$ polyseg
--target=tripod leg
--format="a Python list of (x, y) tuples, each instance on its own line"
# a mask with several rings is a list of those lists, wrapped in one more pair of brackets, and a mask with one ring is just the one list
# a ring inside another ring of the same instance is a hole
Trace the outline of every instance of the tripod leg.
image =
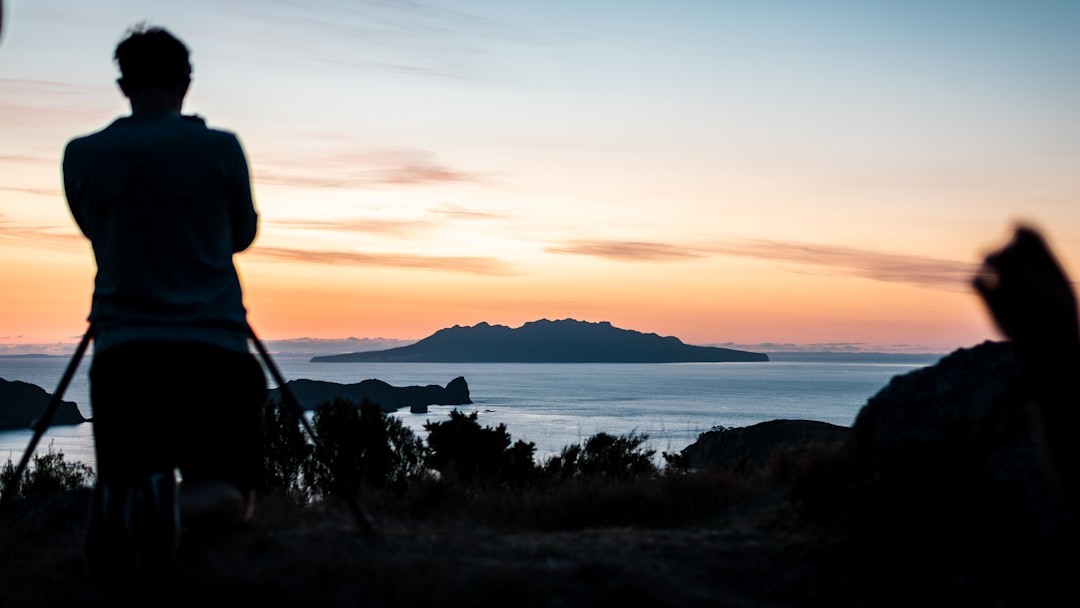
[(337, 466), (315, 434), (307, 420), (302, 407), (292, 391), (287, 385), (286, 381), (253, 329), (249, 325), (249, 335), (271, 375), (281, 391), (283, 400), (296, 410), (299, 419), (304, 429), (313, 443), (319, 458), (331, 471), (340, 496), (347, 504), (352, 512), (358, 524), (369, 537), (376, 538), (378, 534), (370, 516), (357, 501), (356, 496)]
[(34, 433), (28, 446), (14, 472), (14, 476), (9, 479), (3, 490), (3, 494), (0, 498), (0, 512), (6, 507), (36, 448), (39, 441), (50, 425), (71, 380), (78, 367), (93, 336), (93, 327), (89, 327), (68, 364), (54, 393), (41, 418), (36, 421), (33, 427)]

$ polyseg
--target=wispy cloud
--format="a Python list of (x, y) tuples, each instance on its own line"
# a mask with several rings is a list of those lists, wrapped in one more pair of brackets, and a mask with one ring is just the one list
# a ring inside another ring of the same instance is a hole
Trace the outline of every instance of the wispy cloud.
[(291, 229), (358, 233), (400, 237), (410, 236), (437, 226), (436, 222), (425, 220), (405, 220), (362, 218), (353, 219), (331, 220), (281, 219), (267, 219), (264, 223)]
[(29, 225), (14, 221), (0, 214), (0, 241), (13, 241), (23, 243), (56, 248), (70, 249), (75, 246), (84, 246), (87, 242), (83, 236), (72, 226), (61, 227), (44, 225)]
[(486, 221), (489, 220), (501, 220), (510, 219), (511, 215), (490, 212), (471, 210), (459, 205), (448, 204), (436, 209), (432, 210), (433, 213), (454, 219)]
[(257, 183), (303, 188), (360, 188), (398, 186), (421, 186), (454, 182), (484, 182), (480, 176), (453, 169), (437, 161), (433, 154), (424, 151), (399, 149), (359, 150), (352, 149), (314, 157), (292, 157), (287, 162), (269, 163), (253, 171), (253, 180)]
[(978, 266), (972, 263), (846, 247), (787, 241), (761, 240), (743, 240), (724, 242), (699, 243), (676, 246), (670, 244), (638, 241), (595, 240), (591, 241), (574, 241), (544, 248), (550, 253), (594, 256), (625, 262), (670, 262), (716, 256), (760, 259), (795, 265), (801, 268), (815, 267), (829, 272), (887, 282), (904, 283), (953, 290), (965, 288)]
[(288, 49), (297, 62), (315, 63), (423, 77), (476, 78), (482, 71), (482, 60), (489, 55), (486, 42), (521, 42), (529, 37), (517, 28), (472, 14), (417, 1), (343, 0), (319, 2), (317, 6), (290, 2), (270, 3), (249, 1), (223, 4), (224, 11), (243, 21), (245, 28), (255, 28), (248, 36), (257, 36), (256, 43), (261, 46), (273, 45)]
[(248, 255), (255, 258), (345, 266), (364, 266), (446, 271), (480, 275), (505, 276), (517, 274), (511, 265), (496, 258), (460, 256), (426, 256), (404, 253), (365, 253), (341, 251), (320, 251), (289, 248), (255, 247)]
[(545, 247), (544, 250), (551, 253), (583, 255), (630, 262), (676, 261), (706, 257), (706, 253), (682, 247), (678, 247), (667, 244), (638, 241), (595, 240), (593, 241), (572, 241), (559, 245)]
[(16, 192), (38, 196), (55, 197), (59, 197), (63, 196), (63, 191), (59, 188), (24, 187), (12, 186), (0, 186), (0, 191)]
[(49, 158), (37, 156), (25, 155), (9, 155), (0, 154), (0, 162), (47, 164), (55, 165), (58, 161), (54, 158)]
[(714, 245), (709, 248), (715, 254), (773, 260), (784, 263), (822, 267), (844, 274), (885, 282), (904, 283), (952, 290), (965, 289), (977, 269), (977, 264), (943, 259), (837, 246), (792, 242), (760, 240), (748, 240), (739, 242)]
[(406, 238), (464, 222), (474, 222), (497, 221), (508, 219), (510, 215), (471, 210), (458, 205), (445, 205), (432, 209), (417, 209), (418, 216), (411, 218), (360, 217), (321, 220), (302, 218), (263, 218), (265, 224), (288, 229), (354, 233)]
[(79, 85), (43, 80), (0, 78), (0, 88), (4, 93), (0, 100), (0, 126), (7, 130), (27, 127), (32, 125), (65, 124), (96, 124), (108, 109), (107, 100), (111, 101), (113, 93), (106, 94), (105, 87)]

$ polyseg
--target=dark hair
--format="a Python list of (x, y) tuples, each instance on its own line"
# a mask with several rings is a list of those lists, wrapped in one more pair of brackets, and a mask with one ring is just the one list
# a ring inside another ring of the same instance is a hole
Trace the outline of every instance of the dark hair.
[(136, 91), (149, 88), (169, 88), (186, 85), (190, 80), (191, 68), (188, 49), (181, 41), (161, 27), (148, 27), (140, 24), (130, 29), (126, 38), (117, 45), (114, 56), (121, 72), (121, 78), (126, 89), (130, 91)]

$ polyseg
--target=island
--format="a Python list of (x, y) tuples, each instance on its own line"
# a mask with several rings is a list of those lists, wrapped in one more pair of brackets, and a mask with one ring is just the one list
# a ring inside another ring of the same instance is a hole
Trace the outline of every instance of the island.
[(554, 321), (542, 319), (515, 328), (483, 322), (473, 326), (455, 326), (443, 329), (414, 344), (390, 349), (312, 357), (311, 362), (407, 362), (430, 363), (669, 363), (692, 362), (764, 362), (770, 360), (766, 354), (718, 347), (687, 345), (677, 338), (614, 327), (609, 321), (590, 322), (567, 319)]

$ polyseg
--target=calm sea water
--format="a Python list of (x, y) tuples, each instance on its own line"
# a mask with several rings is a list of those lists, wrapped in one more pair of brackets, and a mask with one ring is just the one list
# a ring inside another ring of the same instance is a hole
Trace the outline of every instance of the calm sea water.
[[(849, 426), (864, 403), (893, 377), (936, 362), (940, 357), (928, 355), (897, 357), (820, 357), (772, 355), (768, 363), (593, 364), (433, 364), (411, 363), (310, 363), (310, 355), (281, 354), (273, 358), (287, 380), (304, 378), (351, 384), (374, 377), (396, 386), (446, 384), (459, 375), (466, 378), (474, 403), (457, 409), (478, 413), (478, 421), (486, 427), (504, 423), (512, 437), (535, 443), (540, 459), (555, 454), (568, 444), (579, 443), (600, 431), (612, 434), (643, 433), (650, 437), (650, 447), (660, 452), (678, 452), (714, 426), (740, 427), (771, 419), (809, 419)], [(53, 393), (69, 360), (61, 357), (29, 358), (0, 356), (0, 378), (33, 383)], [(94, 464), (91, 424), (73, 426), (53, 426), (45, 433), (37, 449), (62, 451), (67, 460)], [(83, 361), (63, 398), (75, 402), (86, 417), (92, 416), (88, 396), (89, 358)], [(0, 432), (0, 462), (19, 460), (31, 440), (31, 430)], [(422, 437), (425, 422), (446, 419), (453, 406), (432, 406), (427, 414), (394, 413)]]

